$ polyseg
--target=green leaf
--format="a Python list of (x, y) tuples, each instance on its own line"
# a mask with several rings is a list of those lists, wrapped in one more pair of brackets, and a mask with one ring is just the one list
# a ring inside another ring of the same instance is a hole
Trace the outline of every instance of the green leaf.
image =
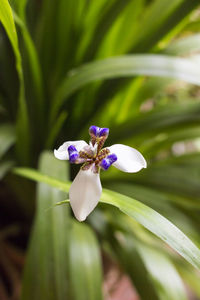
[[(67, 191), (68, 191), (70, 186), (70, 182), (68, 181), (62, 181), (50, 176), (48, 176), (43, 173), (42, 172), (43, 171), (41, 168), (41, 172), (36, 170), (35, 169), (27, 168), (14, 168), (13, 171), (13, 173), (21, 176), (24, 177), (28, 178), (37, 182), (42, 182), (47, 184), (53, 187), (56, 187), (61, 190), (66, 192)], [(48, 174), (50, 175), (54, 174), (54, 171), (52, 169), (52, 174)]]
[(22, 69), (21, 66), (21, 58), (18, 45), (18, 42), (16, 30), (14, 22), (11, 8), (8, 1), (6, 0), (2, 0), (0, 3), (0, 20), (2, 24), (5, 29), (14, 51), (16, 58), (16, 65), (19, 75), (21, 76)]
[[(85, 13), (84, 18), (82, 17), (83, 9), (86, 4), (86, 0), (79, 0), (75, 1), (71, 0), (65, 1), (67, 0), (59, 0), (59, 2), (55, 1), (56, 5), (57, 15), (57, 21), (55, 25), (56, 33), (52, 38), (55, 39), (56, 49), (55, 51), (56, 53), (53, 58), (55, 66), (55, 77), (56, 85), (62, 78), (66, 71), (74, 62), (74, 55), (78, 50), (74, 52), (74, 47), (76, 47), (77, 37), (77, 32), (81, 26), (82, 22), (84, 22), (85, 18)], [(48, 0), (46, 5), (49, 5)], [(80, 13), (80, 19), (78, 18)], [(46, 35), (46, 32), (43, 33)]]
[[(130, 49), (132, 44), (137, 36), (139, 22), (137, 21), (141, 20), (141, 15), (144, 15), (145, 7), (145, 0), (133, 0), (128, 2), (124, 2), (125, 6), (120, 12), (119, 16), (114, 20), (113, 25), (109, 19), (103, 27), (106, 27), (106, 31), (104, 35), (104, 38), (101, 43), (97, 49), (97, 53), (96, 57), (102, 58), (105, 57), (109, 57), (126, 53)], [(98, 27), (101, 28), (102, 24), (98, 24)], [(106, 5), (107, 7), (107, 2)]]
[(16, 139), (15, 132), (15, 131), (12, 125), (8, 124), (3, 124), (5, 125), (0, 125), (0, 158), (4, 155), (4, 154), (14, 143)]
[[(140, 202), (127, 196), (108, 190), (104, 189), (102, 196), (100, 201), (104, 203), (112, 205), (120, 209), (124, 213), (137, 221), (146, 228), (168, 244), (196, 268), (200, 269), (200, 251), (190, 239), (174, 225), (169, 221), (161, 215), (152, 209)], [(50, 177), (49, 178), (38, 172), (30, 169), (20, 168), (14, 168), (14, 173), (27, 178), (38, 181), (48, 182), (48, 184), (66, 191), (66, 188), (69, 188), (69, 183), (66, 184), (63, 182)]]
[(66, 99), (73, 93), (88, 83), (100, 80), (123, 77), (131, 77), (137, 75), (169, 77), (183, 80), (190, 83), (200, 85), (200, 69), (197, 64), (188, 59), (171, 57), (160, 55), (127, 55), (125, 56), (110, 58), (89, 63), (77, 69), (71, 71), (61, 84), (57, 91), (52, 107), (50, 117), (52, 122), (53, 122), (59, 110)]
[(56, 202), (55, 206), (59, 205), (68, 204), (69, 204), (70, 200), (68, 199), (64, 200), (63, 200), (59, 202)]
[(27, 109), (25, 98), (24, 83), (23, 72), (20, 53), (18, 44), (18, 40), (15, 26), (11, 8), (7, 0), (1, 0), (0, 5), (0, 21), (5, 29), (12, 46), (16, 59), (16, 67), (18, 74), (20, 83), (19, 96), (19, 105), (17, 123), (17, 137), (18, 135), (17, 144), (17, 150), (19, 158), (24, 162), (29, 162), (30, 138), (29, 125)]
[[(147, 269), (139, 253), (134, 245), (135, 241), (133, 237), (128, 239), (127, 237), (120, 232), (121, 242), (119, 237), (119, 233), (114, 227), (112, 239), (109, 235), (108, 244), (111, 249), (111, 253), (112, 257), (116, 257), (119, 262), (121, 267), (128, 275), (132, 281), (134, 286), (139, 294), (141, 300), (159, 300), (158, 295), (157, 297), (157, 292), (152, 283)], [(145, 290), (144, 288), (145, 285)]]
[[(163, 250), (161, 253), (161, 248), (156, 249), (155, 244), (153, 248), (145, 242), (140, 241), (129, 233), (129, 234), (121, 232), (115, 235), (116, 226), (113, 227), (114, 233), (114, 237), (111, 246), (115, 255), (117, 255), (120, 262), (125, 270), (133, 281), (134, 285), (138, 291), (141, 299), (152, 299), (167, 300), (169, 299), (186, 300), (186, 292), (180, 277), (174, 266)], [(125, 221), (123, 225), (125, 227), (129, 227), (130, 225), (124, 217), (121, 221)], [(135, 227), (134, 223), (131, 227)]]
[(136, 243), (136, 247), (138, 250), (143, 260), (153, 284), (159, 296), (160, 300), (176, 299), (177, 300), (187, 300), (186, 293), (183, 283), (177, 271), (172, 263), (168, 257), (157, 250), (144, 245), (140, 243)]
[(10, 169), (12, 169), (14, 165), (14, 162), (13, 161), (9, 161), (5, 160), (7, 161), (0, 162), (0, 180), (4, 178), (3, 177), (8, 173), (6, 172), (10, 171)]
[(69, 264), (70, 276), (69, 280), (71, 295), (70, 299), (79, 300), (98, 300), (102, 299), (102, 291), (101, 287), (102, 283), (102, 277), (101, 262), (100, 257), (99, 246), (96, 239), (94, 234), (90, 228), (85, 224), (76, 222), (72, 222), (72, 227), (70, 231), (69, 259)]
[(109, 6), (107, 2), (106, 5), (102, 10), (100, 16), (99, 14), (98, 22), (92, 36), (90, 40), (91, 45), (89, 45), (85, 56), (83, 60), (86, 61), (91, 60), (95, 55), (100, 46), (100, 45), (105, 38), (106, 33), (107, 33), (114, 22), (121, 14), (131, 1), (129, 0), (125, 1), (121, 0), (116, 0)]
[(182, 256), (196, 268), (200, 269), (200, 251), (188, 237), (184, 234), (175, 226), (165, 218), (161, 215), (152, 209), (136, 200), (118, 193), (104, 189), (104, 191), (101, 198), (101, 202), (116, 206), (124, 213), (136, 220), (146, 228), (167, 243)]
[[(154, 209), (160, 213), (165, 215), (168, 219), (168, 217), (174, 218), (174, 213), (176, 221), (183, 220), (183, 226), (186, 222), (182, 214), (174, 207), (171, 206), (180, 206), (180, 207), (195, 210), (200, 208), (200, 204), (198, 200), (193, 199), (185, 197), (185, 198), (180, 196), (178, 197), (175, 193), (171, 194), (172, 193), (163, 192), (157, 189), (152, 187), (148, 187), (143, 184), (142, 185), (136, 184), (131, 181), (127, 182), (125, 179), (121, 182), (117, 178), (117, 185), (115, 180), (112, 180), (104, 182), (107, 188), (123, 194), (140, 201)], [(187, 225), (186, 227), (188, 227), (188, 223)]]
[(176, 261), (177, 268), (184, 281), (196, 295), (197, 299), (200, 298), (200, 286), (199, 284), (200, 280), (200, 276), (199, 272), (196, 271), (198, 270), (192, 269), (191, 265), (189, 265), (185, 266), (182, 262), (178, 261)]
[(193, 34), (195, 35), (190, 35), (183, 38), (178, 39), (172, 42), (163, 52), (164, 53), (172, 55), (181, 55), (190, 54), (194, 52), (200, 51), (200, 34)]
[(155, 46), (158, 41), (164, 38), (167, 34), (169, 35), (171, 31), (175, 30), (176, 26), (180, 26), (181, 21), (183, 21), (186, 16), (199, 4), (198, 0), (193, 1), (183, 0), (177, 0), (171, 1), (165, 0), (159, 1), (161, 0), (156, 0), (151, 2), (139, 20), (137, 30), (140, 34), (136, 35), (132, 46), (131, 51), (136, 53), (149, 51), (153, 46)]
[[(152, 188), (167, 192), (172, 194), (190, 198), (194, 205), (198, 206), (199, 202), (200, 189), (199, 180), (199, 168), (196, 169), (195, 166), (185, 165), (180, 165), (178, 158), (174, 158), (173, 162), (167, 161), (158, 162), (146, 170), (145, 170), (144, 174), (138, 174), (134, 180), (141, 183), (152, 187)], [(187, 159), (187, 156), (184, 157)], [(187, 175), (190, 174), (190, 176)]]
[(21, 30), (26, 51), (28, 59), (28, 65), (30, 70), (31, 76), (31, 78), (33, 82), (33, 91), (35, 91), (36, 96), (35, 103), (36, 101), (37, 111), (37, 118), (39, 113), (39, 121), (42, 122), (42, 117), (45, 117), (42, 115), (44, 112), (44, 95), (42, 77), (42, 73), (36, 49), (26, 24), (25, 11), (24, 12), (26, 5), (25, 1), (23, 4), (20, 0), (20, 4), (23, 5), (18, 9), (22, 12), (20, 14), (21, 18), (14, 12), (13, 11), (14, 18), (17, 24)]
[(165, 133), (169, 135), (170, 131), (174, 132), (175, 130), (183, 128), (184, 125), (188, 127), (195, 124), (199, 124), (200, 116), (199, 112), (200, 110), (200, 102), (192, 102), (190, 103), (165, 104), (164, 106), (158, 106), (148, 112), (141, 114), (135, 114), (134, 117), (126, 119), (125, 121), (118, 126), (118, 130), (112, 133), (111, 142), (114, 143), (119, 140), (119, 138), (123, 139), (132, 137), (137, 138), (142, 141), (149, 139), (156, 140), (156, 134)]
[(52, 148), (52, 146), (55, 140), (59, 134), (59, 133), (62, 128), (62, 127), (68, 116), (68, 113), (66, 111), (62, 111), (57, 118), (55, 122), (53, 127), (49, 133), (48, 137), (46, 141), (46, 147), (48, 148)]
[[(69, 224), (68, 207), (56, 207), (53, 209), (47, 209), (63, 198), (64, 194), (57, 189), (51, 187), (44, 183), (39, 183), (37, 190), (37, 210), (27, 256), (24, 274), (22, 294), (22, 300), (30, 299), (34, 300), (38, 299), (59, 300), (68, 299), (68, 281), (67, 277), (68, 267), (68, 244)], [(67, 169), (66, 168), (66, 163), (56, 160), (50, 153), (46, 152), (40, 157), (40, 170), (47, 174), (52, 174), (52, 171), (59, 179), (66, 180)]]

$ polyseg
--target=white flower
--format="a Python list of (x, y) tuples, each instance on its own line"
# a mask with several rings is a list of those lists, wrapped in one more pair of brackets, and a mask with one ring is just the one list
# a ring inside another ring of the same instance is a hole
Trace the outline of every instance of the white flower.
[(146, 162), (142, 154), (132, 147), (120, 144), (116, 144), (102, 149), (104, 143), (108, 136), (109, 132), (109, 128), (102, 128), (95, 126), (90, 126), (89, 133), (92, 139), (88, 145), (85, 141), (72, 141), (66, 142), (57, 149), (54, 152), (55, 157), (61, 160), (68, 160), (72, 163), (84, 163), (74, 180), (70, 188), (69, 193), (70, 203), (75, 216), (80, 221), (84, 221), (97, 205), (101, 195), (102, 190), (99, 173), (100, 173), (100, 169), (107, 170), (112, 165), (125, 172), (133, 173), (139, 171), (147, 166)]

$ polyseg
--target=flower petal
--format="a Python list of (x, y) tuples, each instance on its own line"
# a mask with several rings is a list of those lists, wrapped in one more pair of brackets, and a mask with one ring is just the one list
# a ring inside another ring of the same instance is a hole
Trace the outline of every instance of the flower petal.
[(70, 203), (75, 216), (79, 221), (84, 221), (89, 214), (91, 213), (98, 203), (99, 200), (102, 192), (102, 189), (99, 175), (98, 173), (94, 173), (91, 168), (88, 170), (80, 170), (76, 177), (75, 178), (70, 188), (69, 193)]
[(90, 126), (89, 130), (89, 134), (93, 136), (94, 135), (96, 137), (100, 137), (105, 136), (107, 139), (109, 132), (109, 128), (103, 128), (93, 125), (91, 126)]
[(79, 156), (79, 153), (75, 146), (71, 145), (68, 147), (69, 160), (71, 163), (75, 163)]
[(71, 145), (75, 146), (77, 150), (78, 151), (82, 150), (84, 147), (88, 145), (85, 141), (81, 140), (77, 141), (70, 141), (66, 142), (60, 146), (57, 150), (55, 148), (54, 153), (55, 157), (61, 160), (67, 160), (69, 159), (68, 148)]
[(117, 162), (117, 158), (116, 153), (115, 155), (114, 153), (109, 155), (101, 161), (100, 165), (102, 169), (107, 170), (116, 160)]
[(147, 165), (146, 161), (140, 152), (133, 148), (125, 145), (119, 144), (115, 144), (107, 148), (111, 151), (109, 152), (116, 154), (117, 157), (117, 161), (113, 163), (113, 167), (114, 166), (122, 171), (132, 173), (140, 171), (142, 168), (146, 168), (148, 166)]

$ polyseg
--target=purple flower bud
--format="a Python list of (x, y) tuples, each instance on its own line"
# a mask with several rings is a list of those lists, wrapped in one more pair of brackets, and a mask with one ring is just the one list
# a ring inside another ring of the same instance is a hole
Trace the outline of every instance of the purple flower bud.
[(99, 137), (105, 136), (106, 138), (108, 136), (109, 132), (109, 128), (101, 128), (99, 133)]
[(100, 137), (104, 136), (107, 137), (109, 133), (109, 129), (107, 128), (102, 128), (92, 125), (89, 129), (89, 131), (90, 135), (94, 135), (96, 137)]
[(107, 170), (117, 159), (117, 158), (116, 154), (111, 154), (109, 155), (101, 161), (100, 166), (103, 168), (101, 169)]
[(100, 128), (96, 126), (92, 125), (89, 129), (90, 136), (91, 135), (93, 135), (97, 137), (99, 132), (99, 130)]
[(75, 162), (79, 156), (79, 153), (75, 147), (76, 146), (71, 145), (68, 147), (69, 159), (70, 163), (75, 163)]

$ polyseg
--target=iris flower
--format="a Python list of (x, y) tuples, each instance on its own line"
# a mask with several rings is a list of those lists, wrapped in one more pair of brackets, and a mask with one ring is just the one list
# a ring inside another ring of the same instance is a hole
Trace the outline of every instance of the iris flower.
[(89, 129), (89, 133), (92, 138), (88, 145), (84, 140), (74, 141), (70, 141), (66, 142), (57, 149), (54, 152), (55, 157), (61, 160), (68, 160), (72, 163), (79, 164), (83, 163), (70, 188), (69, 195), (70, 203), (75, 216), (80, 221), (84, 221), (87, 217), (94, 209), (98, 203), (102, 192), (102, 188), (100, 180), (100, 170), (102, 169), (106, 171), (112, 165), (122, 171), (132, 173), (139, 172), (142, 168), (146, 168), (146, 161), (140, 152), (133, 148), (122, 144), (115, 144), (109, 147), (103, 148), (103, 146), (108, 136), (109, 132), (109, 128), (102, 128), (95, 126), (91, 126)]

